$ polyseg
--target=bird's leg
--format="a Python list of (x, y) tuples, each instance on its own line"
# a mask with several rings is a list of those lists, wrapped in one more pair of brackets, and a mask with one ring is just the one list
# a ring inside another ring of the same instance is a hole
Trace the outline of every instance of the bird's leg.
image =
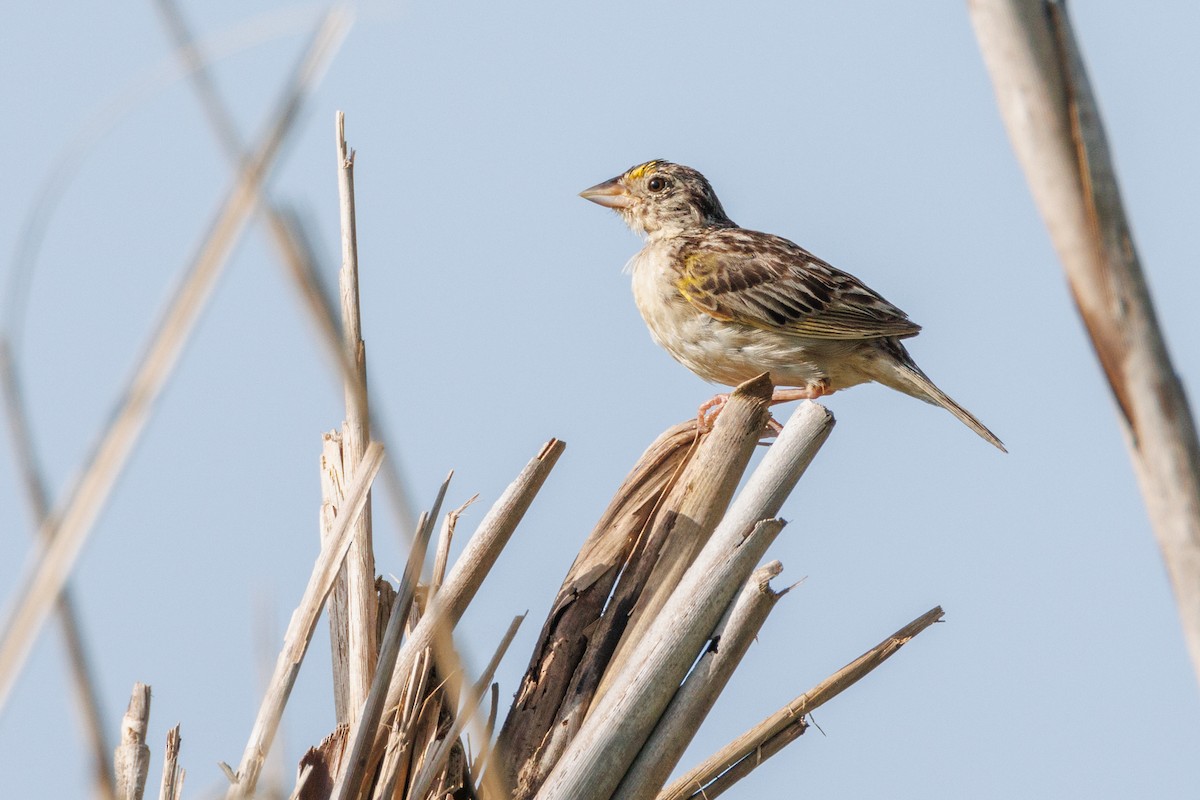
[(704, 402), (698, 407), (697, 416), (697, 426), (698, 432), (707, 433), (712, 427), (721, 410), (729, 398), (729, 393), (722, 393), (716, 395), (709, 400)]
[(804, 399), (813, 400), (833, 393), (829, 386), (828, 379), (821, 379), (803, 388), (781, 389), (775, 389), (770, 403), (771, 405)]

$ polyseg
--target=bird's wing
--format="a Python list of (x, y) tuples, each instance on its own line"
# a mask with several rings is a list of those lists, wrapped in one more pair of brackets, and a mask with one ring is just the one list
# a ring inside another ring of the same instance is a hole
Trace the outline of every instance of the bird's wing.
[(827, 264), (790, 241), (783, 238), (742, 229), (724, 229), (689, 244), (679, 253), (678, 290), (692, 305), (717, 319), (819, 339), (866, 339), (882, 337), (909, 337), (917, 334), (921, 327), (907, 318), (905, 313), (853, 277)]

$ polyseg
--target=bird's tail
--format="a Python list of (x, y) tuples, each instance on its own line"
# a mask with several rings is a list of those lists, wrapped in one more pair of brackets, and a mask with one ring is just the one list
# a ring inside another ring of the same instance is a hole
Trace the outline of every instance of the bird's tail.
[(973, 415), (936, 386), (915, 363), (900, 342), (895, 340), (886, 340), (888, 349), (895, 358), (880, 359), (877, 363), (878, 374), (874, 377), (878, 382), (909, 395), (946, 409), (978, 435), (1003, 452), (1008, 453), (1002, 441)]

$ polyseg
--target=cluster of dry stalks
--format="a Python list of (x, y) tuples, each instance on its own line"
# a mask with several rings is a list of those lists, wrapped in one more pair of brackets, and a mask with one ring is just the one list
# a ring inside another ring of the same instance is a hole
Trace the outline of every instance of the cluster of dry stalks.
[[(255, 796), (262, 767), (323, 609), (329, 613), (337, 729), (303, 757), (292, 796), (309, 800), (332, 798), (677, 798), (715, 796), (805, 730), (807, 714), (882, 662), (903, 643), (941, 617), (941, 609), (931, 610), (665, 788), (677, 762), (782, 592), (773, 591), (768, 582), (783, 569), (777, 561), (757, 566), (784, 523), (775, 516), (833, 427), (833, 418), (824, 407), (806, 402), (793, 415), (735, 498), (735, 490), (767, 428), (772, 387), (765, 375), (736, 389), (711, 430), (698, 430), (694, 418), (663, 433), (639, 460), (582, 547), (549, 612), (526, 673), (496, 737), (500, 691), (491, 677), (523, 618), (515, 618), (483, 673), (469, 682), (453, 641), (453, 631), (565, 447), (555, 439), (547, 443), (495, 503), (450, 566), (451, 543), (461, 508), (441, 515), (449, 478), (417, 525), (400, 585), (377, 578), (371, 541), (370, 488), (384, 461), (382, 445), (371, 441), (365, 351), (360, 335), (353, 192), (353, 156), (347, 151), (340, 114), (337, 126), (344, 258), (340, 278), (347, 418), (340, 431), (327, 434), (322, 455), (322, 548), (303, 596), (295, 611), (238, 768), (227, 767), (230, 800)], [(144, 738), (149, 710), (148, 688), (138, 685), (124, 724), (116, 771), (118, 797), (142, 797), (149, 757)], [(182, 782), (175, 729), (159, 796), (177, 798)], [(440, 531), (430, 566), (427, 554), (439, 519)], [(479, 752), (470, 753), (463, 739), (469, 727)], [(479, 707), (490, 696), (488, 713)]]

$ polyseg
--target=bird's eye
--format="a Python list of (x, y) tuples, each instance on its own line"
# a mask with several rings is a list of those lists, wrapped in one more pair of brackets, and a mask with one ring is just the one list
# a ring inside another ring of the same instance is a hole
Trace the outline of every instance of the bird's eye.
[(664, 178), (657, 176), (650, 178), (647, 184), (647, 188), (652, 192), (661, 192), (666, 188), (667, 182)]

